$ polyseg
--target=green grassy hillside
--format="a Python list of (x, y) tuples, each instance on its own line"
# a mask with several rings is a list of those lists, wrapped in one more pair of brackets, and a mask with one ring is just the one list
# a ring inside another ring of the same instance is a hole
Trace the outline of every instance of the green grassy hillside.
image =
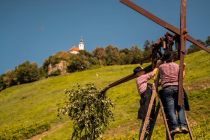
[[(65, 99), (64, 89), (71, 89), (75, 83), (85, 84), (90, 82), (95, 83), (97, 87), (102, 88), (108, 84), (125, 76), (132, 73), (133, 68), (138, 65), (126, 65), (124, 66), (111, 66), (80, 72), (70, 74), (41, 80), (33, 83), (15, 86), (7, 89), (0, 92), (0, 139), (20, 139), (29, 138), (39, 133), (43, 133), (31, 139), (47, 139), (51, 140), (54, 139), (61, 140), (69, 139), (71, 135), (71, 121), (66, 117), (59, 119), (57, 116), (57, 109), (64, 103)], [(204, 139), (210, 136), (210, 101), (210, 56), (207, 52), (199, 51), (201, 52), (193, 53), (186, 57), (185, 61), (187, 65), (186, 68), (185, 87), (189, 95), (191, 110), (188, 114), (188, 118), (192, 128), (195, 139)], [(109, 126), (102, 137), (104, 139), (138, 139), (139, 122), (137, 119), (137, 112), (139, 104), (139, 97), (136, 89), (135, 80), (132, 80), (128, 82), (108, 90), (107, 94), (115, 105), (113, 109), (115, 120)], [(153, 135), (153, 139), (165, 139), (165, 131), (161, 117), (159, 117)], [(177, 139), (187, 139), (187, 137), (182, 135), (178, 135)]]

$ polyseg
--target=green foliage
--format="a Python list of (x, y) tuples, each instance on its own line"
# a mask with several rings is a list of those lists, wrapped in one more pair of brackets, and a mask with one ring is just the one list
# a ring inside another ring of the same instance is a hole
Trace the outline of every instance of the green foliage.
[[(188, 54), (196, 52), (202, 50), (200, 48), (193, 44), (192, 43), (189, 47), (187, 53), (188, 51)], [(205, 46), (206, 45), (205, 42), (204, 42), (200, 40), (196, 40)]]
[(25, 62), (17, 66), (15, 70), (16, 74), (17, 81), (19, 84), (32, 82), (35, 81), (39, 80), (40, 76), (39, 75), (39, 69), (36, 63), (30, 63), (29, 61), (25, 61)]
[(141, 51), (142, 50), (137, 47), (137, 46), (133, 46), (132, 48), (131, 46), (130, 52), (130, 56), (132, 59), (131, 64), (139, 64), (142, 60), (143, 56), (143, 52)]
[(0, 91), (6, 88), (6, 84), (4, 83), (3, 76), (5, 75), (0, 75)]
[(94, 51), (93, 52), (93, 56), (98, 59), (100, 65), (105, 65), (106, 64), (105, 59), (106, 53), (104, 48), (100, 47), (96, 47)]
[(49, 75), (52, 76), (57, 76), (61, 74), (61, 71), (58, 69), (54, 71)]
[(71, 90), (68, 90), (65, 92), (68, 96), (68, 100), (65, 105), (64, 107), (59, 109), (59, 112), (63, 114), (67, 114), (74, 122), (73, 127), (73, 133), (71, 139), (74, 140), (80, 139), (81, 140), (94, 140), (98, 138), (102, 133), (104, 129), (108, 125), (109, 121), (113, 118), (113, 115), (111, 111), (111, 107), (113, 107), (113, 105), (110, 99), (100, 93), (100, 91), (96, 88), (94, 84), (88, 84), (84, 87), (80, 87), (82, 86), (78, 85)]
[(54, 55), (50, 56), (46, 59), (45, 60), (42, 67), (43, 67), (43, 69), (45, 73), (46, 76), (48, 71), (48, 67), (50, 64), (53, 65), (58, 64), (61, 60), (68, 61), (70, 58), (72, 54), (71, 54), (67, 52), (61, 51), (62, 52), (58, 52)]
[(74, 55), (72, 56), (70, 61), (71, 61), (67, 67), (67, 71), (70, 72), (80, 71), (88, 69), (90, 66), (89, 60), (88, 62), (84, 57), (81, 57), (81, 55)]
[(196, 52), (202, 50), (200, 48), (193, 44), (189, 46), (191, 47), (188, 48), (188, 54)]
[(117, 47), (112, 47), (114, 46), (110, 45), (106, 47), (105, 50), (105, 56), (106, 64), (109, 65), (114, 65), (119, 64), (119, 52)]
[[(10, 87), (0, 92), (0, 133), (8, 129), (12, 130), (17, 128), (29, 128), (36, 122), (43, 120), (42, 124), (47, 123), (51, 125), (51, 129), (40, 138), (43, 140), (68, 140), (70, 135), (72, 134), (72, 121), (70, 121), (64, 116), (61, 121), (57, 116), (57, 112), (58, 104), (62, 104), (66, 98), (63, 95), (63, 89), (71, 88), (73, 84), (78, 83), (82, 85), (90, 82), (101, 88), (111, 83), (112, 82), (132, 73), (132, 70), (138, 65), (124, 65), (122, 66), (116, 65), (114, 66), (103, 67), (75, 73), (44, 79), (31, 83)], [(188, 94), (191, 109), (188, 113), (188, 117), (195, 139), (203, 140), (209, 138), (210, 130), (210, 122), (209, 118), (210, 114), (209, 110), (210, 106), (209, 98), (210, 92), (209, 86), (210, 76), (210, 55), (204, 51), (200, 51), (186, 56), (185, 60), (186, 66), (186, 75), (184, 83)], [(111, 99), (115, 106), (113, 110), (115, 121), (112, 121), (107, 128), (102, 136), (102, 139), (107, 140), (123, 140), (138, 139), (138, 135), (140, 123), (137, 119), (137, 112), (139, 105), (139, 96), (136, 89), (135, 80), (130, 81), (115, 87), (108, 90), (106, 95)], [(163, 124), (162, 118), (159, 118), (155, 127), (152, 139), (159, 140), (165, 139), (165, 128)], [(178, 140), (189, 139), (188, 135), (178, 135)], [(5, 139), (11, 139), (11, 138), (8, 134), (8, 138), (5, 135)]]
[(20, 139), (24, 139), (29, 138), (45, 131), (49, 130), (50, 126), (48, 123), (43, 123), (43, 122), (41, 123), (35, 123), (31, 125), (27, 126), (25, 126), (22, 124), (18, 126), (11, 126), (13, 127), (9, 126), (7, 127), (2, 130), (0, 128), (0, 139), (3, 140)]
[(43, 66), (42, 65), (39, 69), (39, 72), (40, 78), (44, 78), (48, 76), (47, 72), (45, 71)]
[(206, 41), (205, 42), (207, 46), (210, 46), (210, 36), (208, 36)]
[(149, 62), (150, 60), (150, 59), (152, 52), (152, 42), (151, 42), (147, 40), (146, 40), (144, 44), (144, 48), (143, 57), (145, 61), (145, 62)]
[(8, 71), (4, 74), (2, 75), (1, 76), (0, 81), (2, 89), (15, 85), (16, 85), (17, 81), (17, 78), (16, 71), (12, 70)]

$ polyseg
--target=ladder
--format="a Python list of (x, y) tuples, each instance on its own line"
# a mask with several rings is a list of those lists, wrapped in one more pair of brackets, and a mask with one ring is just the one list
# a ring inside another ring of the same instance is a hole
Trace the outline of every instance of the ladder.
[[(164, 122), (166, 129), (166, 140), (174, 140), (174, 135), (171, 135), (170, 132), (168, 125), (167, 120), (162, 103), (157, 93), (157, 89), (155, 85), (156, 84), (153, 84), (152, 89), (152, 94), (148, 108), (148, 110), (144, 121), (142, 130), (139, 136), (139, 140), (144, 140), (144, 137), (146, 132), (147, 124), (148, 124), (150, 119), (151, 119), (150, 116), (153, 106), (154, 105), (155, 105), (156, 100), (158, 101), (157, 105), (155, 107), (155, 114), (153, 119), (152, 117), (153, 121), (153, 124), (151, 130), (148, 135), (147, 138), (149, 140), (151, 139), (152, 134), (156, 120), (160, 110), (161, 110), (161, 113), (163, 117)], [(188, 133), (190, 137), (191, 140), (194, 140), (191, 129), (190, 128), (188, 120), (186, 115), (186, 111), (185, 113), (185, 116), (188, 129)]]

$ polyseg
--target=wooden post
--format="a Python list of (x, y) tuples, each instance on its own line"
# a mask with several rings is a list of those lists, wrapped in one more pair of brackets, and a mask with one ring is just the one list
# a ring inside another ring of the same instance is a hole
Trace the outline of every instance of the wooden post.
[(153, 83), (152, 90), (152, 94), (149, 104), (146, 116), (145, 116), (143, 125), (142, 132), (141, 132), (139, 140), (144, 140), (144, 137), (146, 132), (147, 126), (150, 120), (150, 115), (155, 101), (156, 95), (157, 97), (156, 89)]
[(186, 46), (185, 48), (186, 44), (186, 0), (181, 0), (180, 17), (180, 50), (179, 54), (180, 58), (179, 71), (179, 87), (178, 102), (179, 106), (182, 106), (183, 104), (182, 96), (183, 94), (183, 74), (184, 62), (184, 58), (186, 51)]
[(186, 112), (185, 111), (185, 116), (188, 129), (190, 137), (191, 140), (194, 140), (191, 129), (189, 125), (189, 124)]
[(161, 111), (164, 121), (164, 122), (166, 129), (166, 136), (168, 140), (172, 140), (173, 137), (171, 136), (170, 131), (168, 125), (167, 119), (164, 111), (163, 105), (161, 101), (162, 100), (159, 100), (160, 104)]

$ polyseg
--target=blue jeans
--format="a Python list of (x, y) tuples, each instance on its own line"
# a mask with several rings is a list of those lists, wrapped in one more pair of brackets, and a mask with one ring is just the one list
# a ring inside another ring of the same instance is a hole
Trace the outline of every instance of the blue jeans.
[[(174, 130), (177, 127), (181, 126), (181, 127), (186, 125), (186, 121), (184, 109), (184, 93), (182, 94), (183, 96), (183, 103), (182, 107), (178, 106), (178, 86), (169, 86), (164, 88), (163, 88), (160, 93), (160, 97), (163, 104), (165, 113), (168, 120), (168, 122), (170, 130)], [(177, 111), (177, 115), (176, 117), (176, 113)]]

